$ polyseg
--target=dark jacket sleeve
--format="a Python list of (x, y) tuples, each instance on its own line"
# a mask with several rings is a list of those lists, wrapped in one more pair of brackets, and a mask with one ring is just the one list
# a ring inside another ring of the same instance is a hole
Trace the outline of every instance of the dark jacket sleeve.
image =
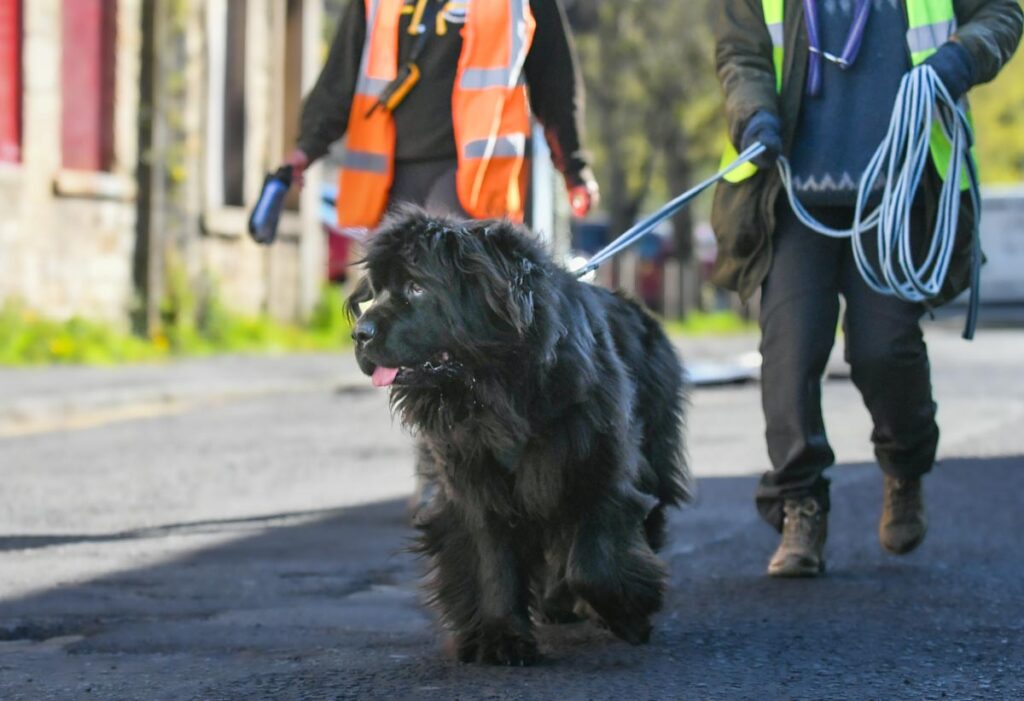
[(966, 49), (972, 58), (974, 83), (979, 84), (992, 80), (1011, 57), (1020, 42), (1024, 25), (1024, 12), (1016, 0), (955, 0), (954, 6), (958, 22), (955, 38)]
[(346, 132), (366, 35), (365, 9), (363, 0), (350, 0), (330, 49), (326, 63), (314, 87), (305, 99), (301, 117), (300, 134), (296, 143), (312, 162), (323, 156), (333, 142), (341, 138)]
[(584, 88), (567, 18), (560, 0), (531, 0), (530, 5), (537, 24), (533, 42), (525, 62), (524, 68), (532, 110), (543, 126), (554, 164), (570, 185), (578, 185), (591, 178), (589, 171), (589, 157), (583, 149)]
[(761, 0), (722, 0), (715, 28), (717, 74), (724, 93), (726, 119), (730, 138), (734, 145), (739, 145), (744, 128), (751, 117), (757, 112), (763, 110), (778, 117), (779, 113), (771, 38), (765, 23)]

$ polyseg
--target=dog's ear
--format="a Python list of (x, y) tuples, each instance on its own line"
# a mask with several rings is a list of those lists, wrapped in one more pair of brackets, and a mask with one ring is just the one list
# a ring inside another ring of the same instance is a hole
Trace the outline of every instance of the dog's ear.
[(496, 288), (488, 297), (492, 310), (513, 328), (519, 336), (524, 336), (534, 322), (534, 297), (531, 285), (531, 280), (534, 264), (526, 258), (508, 261), (507, 265), (501, 266), (502, 273), (501, 277), (490, 281)]
[(538, 268), (529, 258), (518, 233), (510, 223), (503, 222), (485, 224), (479, 232), (477, 240), (483, 248), (484, 260), (478, 267), (479, 281), (484, 287), (484, 295), (490, 309), (520, 336), (524, 336), (534, 321), (534, 307), (533, 280)]
[(524, 257), (513, 263), (514, 276), (510, 287), (510, 293), (516, 310), (516, 314), (521, 326), (520, 333), (524, 332), (533, 324), (534, 316), (534, 297), (532, 285), (532, 280), (535, 266), (529, 259)]
[(351, 295), (348, 298), (345, 305), (346, 312), (351, 320), (358, 319), (361, 315), (361, 305), (366, 302), (372, 299), (373, 294), (368, 275), (364, 275), (360, 279)]

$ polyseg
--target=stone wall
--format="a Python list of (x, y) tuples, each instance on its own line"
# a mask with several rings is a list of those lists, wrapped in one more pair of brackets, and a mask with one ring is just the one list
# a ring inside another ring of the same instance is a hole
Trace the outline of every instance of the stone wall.
[(41, 313), (60, 318), (81, 315), (126, 323), (133, 296), (132, 275), (135, 217), (133, 173), (136, 159), (136, 124), (138, 101), (139, 0), (121, 0), (118, 4), (116, 62), (114, 163), (109, 173), (72, 173), (61, 169), (61, 1), (55, 0), (24, 2), (24, 71), (22, 164), (5, 166), (0, 173), (0, 299), (17, 299)]
[[(154, 168), (171, 169), (169, 153), (138, 154), (142, 44), (142, 0), (118, 0), (114, 126), (114, 161), (109, 173), (69, 172), (61, 169), (61, 0), (24, 1), (24, 72), (22, 164), (0, 166), (0, 302), (15, 298), (44, 316), (60, 318), (81, 315), (127, 325), (130, 312), (138, 307), (140, 291), (134, 287), (133, 260), (137, 237), (137, 169), (140, 157), (150, 158)], [(193, 281), (214, 280), (225, 305), (245, 313), (264, 313), (294, 321), (311, 310), (323, 278), (324, 245), (317, 220), (318, 168), (312, 171), (298, 211), (289, 213), (280, 241), (270, 250), (255, 246), (246, 236), (246, 210), (256, 200), (264, 172), (277, 164), (288, 145), (282, 136), (283, 112), (278, 61), (285, 35), (283, 0), (248, 0), (246, 88), (247, 120), (245, 191), (246, 207), (211, 206), (204, 197), (211, 161), (206, 127), (210, 100), (217, 88), (209, 83), (209, 6), (227, 0), (187, 0), (186, 53), (179, 72), (186, 85), (180, 107), (181, 130), (169, 148), (184, 154), (181, 173), (183, 202), (163, 202), (164, 208), (187, 221), (185, 226), (173, 226), (165, 219), (159, 246), (184, 264)], [(308, 90), (319, 71), (321, 11), (318, 2), (303, 2), (302, 91)]]
[[(281, 319), (299, 319), (312, 308), (326, 273), (325, 245), (317, 218), (317, 194), (320, 184), (319, 167), (314, 167), (308, 174), (299, 210), (284, 213), (276, 243), (268, 248), (255, 245), (246, 234), (248, 209), (222, 205), (214, 196), (218, 188), (208, 188), (203, 200), (202, 231), (197, 262), (203, 273), (212, 279), (225, 305), (249, 314), (264, 312)], [(293, 144), (285, 137), (284, 92), (285, 72), (281, 58), (287, 54), (285, 2), (277, 0), (248, 0), (246, 46), (245, 201), (256, 202), (266, 171), (276, 168)], [(321, 12), (319, 3), (303, 2), (301, 92), (308, 90), (318, 74)], [(217, 130), (204, 130), (205, 167), (199, 176), (208, 180), (219, 176), (217, 164), (209, 155), (220, 151)], [(203, 6), (206, 33), (215, 32), (223, 17), (218, 8), (228, 0), (210, 0)], [(210, 74), (206, 71), (201, 89), (207, 118), (217, 118), (216, 105), (209, 102), (219, 97), (209, 84)]]

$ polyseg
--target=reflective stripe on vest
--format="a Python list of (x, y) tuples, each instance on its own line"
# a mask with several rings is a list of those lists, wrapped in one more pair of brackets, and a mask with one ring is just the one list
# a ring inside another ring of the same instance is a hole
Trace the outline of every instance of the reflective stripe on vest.
[[(452, 116), (458, 157), (457, 190), (461, 206), (475, 218), (506, 217), (522, 221), (527, 177), (526, 154), (530, 127), (527, 95), (523, 78), (523, 66), (533, 38), (535, 22), (527, 0), (473, 0), (467, 4), (462, 48), (452, 98)], [(399, 23), (404, 0), (364, 0), (367, 20), (367, 34), (349, 118), (346, 147), (339, 179), (338, 218), (340, 227), (370, 229), (378, 225), (386, 209), (394, 174), (395, 130), (393, 117), (384, 110), (378, 110), (370, 117), (366, 116), (381, 92), (396, 76), (398, 67)]]
[[(913, 67), (921, 64), (954, 34), (957, 26), (953, 0), (906, 0), (908, 27), (906, 37)], [(782, 93), (784, 51), (783, 45), (784, 33), (783, 25), (784, 9), (784, 0), (761, 0), (766, 24), (772, 41), (777, 92)], [(932, 127), (931, 144), (932, 158), (938, 172), (944, 179), (951, 160), (951, 144), (937, 123)], [(725, 177), (727, 182), (738, 183), (757, 173), (757, 168), (749, 163), (738, 168)], [(738, 154), (734, 146), (728, 142), (721, 163), (722, 169), (735, 160)], [(962, 190), (968, 187), (966, 174), (963, 175)]]
[[(907, 43), (911, 53), (912, 65), (918, 66), (939, 49), (956, 32), (957, 24), (952, 0), (908, 0), (907, 5), (908, 26)], [(944, 179), (952, 161), (952, 144), (942, 131), (941, 127), (937, 122), (932, 124), (930, 143), (930, 150), (933, 162), (940, 176)], [(960, 190), (966, 191), (970, 185), (968, 173), (964, 172), (961, 178)], [(966, 114), (973, 127), (969, 108)], [(972, 146), (972, 159), (975, 151)], [(963, 102), (966, 108), (966, 96)]]
[(525, 134), (515, 134), (494, 139), (485, 139), (468, 142), (463, 148), (463, 154), (465, 159), (479, 159), (487, 157), (489, 148), (493, 157), (518, 158), (525, 157), (526, 153), (527, 140)]
[[(766, 25), (770, 36), (773, 49), (773, 63), (776, 79), (776, 91), (781, 94), (784, 68), (784, 0), (762, 0), (762, 7)], [(738, 183), (751, 177), (758, 171), (757, 167), (748, 162), (738, 167), (725, 176), (726, 181), (732, 183)], [(738, 153), (732, 142), (728, 140), (721, 160), (720, 171), (738, 158)]]
[(782, 86), (784, 51), (784, 0), (763, 0), (763, 10), (766, 24), (771, 40), (773, 48), (773, 63), (776, 76), (776, 86), (777, 92), (781, 92)]
[(382, 154), (358, 151), (351, 148), (347, 148), (343, 157), (342, 162), (343, 167), (357, 171), (363, 171), (368, 173), (381, 174), (386, 173), (388, 168), (388, 160), (386, 155)]
[(906, 5), (908, 22), (907, 42), (911, 55), (913, 65), (917, 66), (932, 54), (954, 34), (957, 24), (952, 0), (908, 0)]

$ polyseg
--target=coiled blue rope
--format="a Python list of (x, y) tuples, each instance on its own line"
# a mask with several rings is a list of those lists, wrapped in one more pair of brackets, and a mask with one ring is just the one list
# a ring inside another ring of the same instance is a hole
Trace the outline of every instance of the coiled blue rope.
[[(944, 285), (953, 256), (961, 203), (961, 181), (965, 166), (975, 215), (980, 218), (980, 184), (976, 166), (970, 155), (972, 131), (965, 113), (952, 98), (931, 66), (921, 65), (910, 71), (901, 82), (887, 132), (860, 179), (853, 223), (850, 229), (832, 229), (813, 218), (797, 199), (788, 161), (780, 156), (778, 167), (792, 209), (803, 224), (818, 233), (835, 238), (850, 238), (857, 268), (867, 285), (876, 292), (914, 303), (925, 303), (939, 295)], [(919, 263), (915, 261), (911, 233), (910, 216), (914, 198), (928, 163), (933, 122), (937, 122), (952, 146), (952, 158), (940, 192), (937, 217), (927, 253)], [(976, 329), (981, 258), (980, 241), (976, 232), (972, 242), (971, 292), (964, 338), (971, 339)], [(881, 200), (874, 210), (866, 211), (868, 201), (881, 177)], [(878, 232), (874, 238), (862, 235), (872, 231)], [(868, 252), (873, 242), (874, 260)]]

